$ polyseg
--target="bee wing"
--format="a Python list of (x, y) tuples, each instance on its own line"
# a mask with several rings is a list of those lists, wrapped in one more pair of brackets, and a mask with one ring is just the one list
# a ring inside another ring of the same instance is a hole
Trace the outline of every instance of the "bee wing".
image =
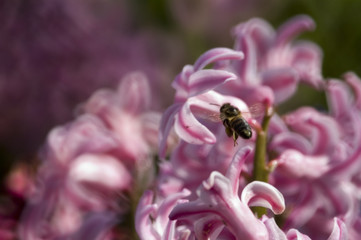
[(260, 103), (256, 103), (256, 104), (251, 105), (248, 112), (243, 112), (241, 113), (243, 117), (248, 118), (259, 118), (263, 116), (265, 112), (265, 108), (264, 104)]
[[(193, 113), (197, 115), (197, 117), (199, 117), (203, 119), (209, 120), (213, 122), (220, 122), (221, 120), (219, 111), (218, 108), (218, 107), (213, 110), (209, 110), (204, 109), (196, 108), (193, 109)], [(219, 106), (215, 104), (214, 104), (210, 104), (212, 105)]]
[(222, 121), (220, 114), (214, 113), (212, 114), (208, 114), (207, 119), (208, 119), (213, 122), (218, 122)]

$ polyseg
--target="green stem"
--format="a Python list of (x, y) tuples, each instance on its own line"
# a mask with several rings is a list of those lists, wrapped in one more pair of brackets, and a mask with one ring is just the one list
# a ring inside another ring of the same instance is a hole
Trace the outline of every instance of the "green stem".
[[(266, 166), (266, 159), (267, 137), (267, 133), (270, 120), (272, 116), (272, 111), (269, 111), (272, 109), (266, 108), (266, 113), (263, 120), (261, 128), (257, 132), (257, 136), (255, 150), (254, 160), (253, 177), (253, 181), (259, 181), (268, 182), (268, 178), (269, 172)], [(260, 207), (253, 207), (252, 209), (255, 214), (259, 217), (260, 217), (265, 214), (266, 214), (266, 208)]]

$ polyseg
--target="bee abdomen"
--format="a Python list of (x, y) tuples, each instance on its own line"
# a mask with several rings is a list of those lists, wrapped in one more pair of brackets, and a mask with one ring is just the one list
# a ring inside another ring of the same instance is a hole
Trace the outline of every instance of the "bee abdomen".
[(234, 131), (239, 135), (244, 138), (249, 139), (247, 138), (251, 138), (252, 134), (252, 132), (251, 128), (248, 123), (244, 118), (240, 117), (241, 118), (236, 118), (232, 120), (229, 124)]

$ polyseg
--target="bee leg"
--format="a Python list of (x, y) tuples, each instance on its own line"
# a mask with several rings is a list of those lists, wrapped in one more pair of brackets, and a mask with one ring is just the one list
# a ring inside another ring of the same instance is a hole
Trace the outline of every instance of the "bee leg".
[(238, 145), (237, 144), (237, 142), (238, 134), (235, 132), (233, 132), (233, 134), (234, 146)]
[(228, 137), (231, 137), (233, 135), (233, 131), (229, 128), (227, 127), (226, 126), (225, 131)]

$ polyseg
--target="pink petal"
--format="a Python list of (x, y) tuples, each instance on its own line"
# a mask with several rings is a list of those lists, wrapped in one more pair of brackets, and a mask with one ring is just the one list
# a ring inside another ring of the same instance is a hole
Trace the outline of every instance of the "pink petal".
[(264, 222), (265, 225), (268, 231), (269, 235), (269, 239), (272, 240), (287, 240), (287, 238), (285, 234), (277, 225), (274, 219), (275, 218), (267, 218)]
[(192, 193), (189, 190), (185, 189), (184, 188), (181, 192), (175, 193), (169, 196), (168, 195), (161, 204), (158, 209), (157, 214), (157, 221), (161, 226), (165, 226), (169, 220), (168, 216), (173, 209), (176, 204), (182, 199), (184, 199)]
[(94, 92), (85, 104), (84, 107), (85, 112), (91, 114), (95, 115), (102, 119), (106, 119), (109, 112), (112, 108), (113, 107), (119, 108), (119, 103), (116, 95), (113, 91), (106, 89), (101, 89)]
[[(168, 221), (167, 225), (166, 226), (166, 230), (165, 228), (164, 232), (162, 236), (162, 239), (176, 239), (174, 235), (175, 235), (176, 223), (176, 221)], [(186, 239), (188, 239), (187, 237)]]
[(360, 166), (361, 150), (359, 147), (347, 160), (340, 163), (334, 165), (332, 169), (327, 173), (328, 175), (337, 177), (337, 179), (349, 178), (349, 176), (351, 176), (359, 172), (360, 172), (361, 168)]
[(295, 150), (285, 150), (278, 159), (278, 165), (277, 169), (290, 176), (298, 178), (301, 177), (313, 178), (317, 178), (321, 176), (329, 170), (329, 166), (328, 164), (329, 160), (327, 156), (307, 156)]
[(224, 228), (224, 224), (221, 219), (216, 216), (212, 214), (202, 218), (196, 221), (194, 225), (194, 230), (196, 237), (200, 240), (204, 240), (217, 239), (218, 236), (223, 229)]
[(266, 86), (254, 85), (256, 86), (243, 86), (241, 90), (237, 90), (237, 93), (234, 94), (240, 95), (242, 99), (246, 100), (247, 104), (251, 106), (254, 104), (259, 104), (259, 103), (263, 104), (267, 106), (271, 106), (273, 105), (275, 100), (275, 96), (273, 91), (270, 87)]
[(139, 113), (145, 109), (147, 109), (149, 106), (151, 98), (150, 95), (150, 89), (147, 77), (143, 73), (139, 72), (135, 72), (125, 76), (122, 80), (120, 84), (118, 89), (118, 93), (120, 98), (120, 103), (124, 110), (125, 110), (129, 113)]
[[(257, 18), (253, 18), (244, 23), (242, 23), (236, 26), (232, 31), (233, 34), (239, 37), (242, 37), (246, 35), (249, 36), (253, 43), (257, 52), (257, 56), (260, 57), (265, 54), (268, 50), (275, 36), (275, 32), (272, 26), (267, 22), (261, 19)], [(237, 50), (237, 46), (236, 44), (236, 48)]]
[(239, 179), (242, 168), (245, 161), (245, 160), (251, 151), (251, 147), (244, 147), (237, 151), (237, 152), (234, 156), (231, 164), (229, 167), (225, 176), (230, 180), (232, 188), (233, 188), (233, 194), (237, 194), (238, 193), (239, 183)]
[(282, 45), (287, 43), (301, 33), (305, 31), (313, 30), (315, 28), (315, 24), (314, 22), (309, 16), (305, 15), (300, 15), (291, 19), (284, 24), (280, 27), (279, 26), (276, 42), (277, 45)]
[(166, 154), (167, 147), (167, 140), (171, 130), (172, 130), (175, 120), (175, 116), (178, 112), (179, 110), (182, 106), (182, 104), (178, 103), (180, 104), (175, 104), (171, 106), (164, 112), (162, 117), (161, 120), (159, 132), (159, 154), (160, 158), (164, 158)]
[(290, 240), (310, 240), (312, 239), (308, 237), (308, 236), (301, 233), (298, 230), (294, 229), (290, 229), (287, 233), (287, 239)]
[(328, 240), (345, 240), (349, 239), (348, 237), (346, 225), (341, 219), (335, 217), (334, 220), (334, 224), (333, 229), (330, 236), (329, 236)]
[(197, 120), (193, 114), (190, 109), (189, 103), (185, 103), (182, 107), (175, 119), (175, 130), (179, 137), (188, 142), (194, 144), (199, 144), (208, 143), (212, 144), (216, 142), (216, 138), (214, 134)]
[(337, 80), (330, 80), (327, 85), (327, 95), (328, 105), (331, 111), (333, 116), (338, 117), (339, 117), (349, 111), (350, 111), (351, 103), (350, 89), (348, 87), (345, 83)]
[(120, 190), (129, 189), (132, 177), (129, 172), (121, 162), (117, 159), (109, 155), (101, 154), (84, 154), (73, 160), (71, 164), (68, 175), (71, 179), (71, 181), (79, 182), (83, 182), (83, 181), (101, 185), (105, 188), (108, 188), (116, 190)]
[(312, 154), (321, 154), (332, 153), (334, 149), (339, 143), (340, 137), (342, 132), (338, 124), (335, 119), (329, 116), (322, 114), (314, 109), (309, 107), (303, 107), (285, 116), (285, 121), (293, 131), (297, 132), (310, 139), (310, 141), (313, 147)]
[(355, 100), (353, 101), (355, 102), (354, 105), (359, 109), (361, 109), (361, 80), (356, 74), (352, 72), (349, 72), (345, 74), (344, 77), (347, 83), (351, 86), (354, 91)]
[(215, 48), (210, 50), (209, 50), (200, 56), (197, 60), (194, 65), (194, 72), (198, 71), (208, 65), (208, 64), (223, 60), (241, 60), (244, 58), (244, 54), (242, 52), (233, 50), (234, 49), (222, 48)]
[(313, 137), (311, 141), (313, 145), (313, 154), (323, 154), (332, 152), (339, 143), (341, 135), (341, 131), (335, 119), (328, 116), (317, 115), (307, 120), (306, 124), (308, 124), (313, 127), (314, 132)]
[(258, 181), (254, 181), (250, 183), (243, 189), (241, 197), (241, 201), (246, 204), (250, 206), (260, 206), (268, 208), (272, 210), (276, 214), (281, 214), (285, 208), (285, 204), (283, 196), (277, 189), (270, 184)]
[(276, 135), (283, 132), (287, 132), (288, 130), (288, 128), (284, 120), (276, 113), (275, 112), (271, 119), (269, 127), (269, 131), (271, 135)]
[(99, 197), (103, 194), (115, 194), (115, 192), (130, 189), (131, 185), (132, 177), (129, 172), (118, 159), (116, 159), (108, 155), (100, 154), (83, 154), (73, 161), (69, 169), (67, 181), (67, 187), (71, 190), (73, 195), (75, 196), (81, 201), (97, 206), (102, 204), (103, 200), (104, 199)]
[(224, 83), (228, 81), (237, 79), (236, 75), (232, 73), (227, 71), (221, 70), (205, 69), (207, 70), (200, 70), (194, 73), (190, 76), (188, 84), (189, 92), (189, 97), (196, 96), (213, 89), (219, 85)]
[[(319, 196), (316, 196), (313, 188), (308, 184), (305, 186), (300, 186), (298, 192), (297, 196), (297, 200), (295, 204), (296, 208), (294, 208), (288, 216), (284, 225), (284, 229), (287, 229), (293, 226), (299, 227), (304, 225), (312, 219), (315, 215), (317, 210), (320, 206), (324, 204)], [(295, 187), (299, 186), (299, 184), (296, 184)]]
[(213, 119), (215, 115), (219, 117), (219, 111), (221, 106), (225, 103), (229, 103), (238, 108), (242, 112), (249, 112), (248, 106), (240, 99), (236, 97), (225, 95), (220, 94), (214, 91), (210, 91), (205, 93), (189, 99), (188, 102), (191, 106), (192, 112), (198, 117), (215, 121), (220, 121), (220, 119)]
[(282, 152), (288, 149), (293, 149), (298, 151), (304, 154), (311, 154), (311, 153), (313, 149), (311, 144), (306, 138), (299, 134), (291, 132), (283, 132), (274, 136), (269, 146), (269, 148), (274, 150), (278, 152)]
[(135, 217), (135, 227), (138, 234), (141, 239), (143, 239), (158, 240), (160, 237), (158, 233), (153, 229), (152, 222), (150, 216), (155, 214), (156, 212), (156, 205), (152, 204), (153, 200), (153, 192), (147, 189), (139, 201), (136, 212)]
[(48, 160), (54, 158), (58, 161), (66, 164), (75, 157), (85, 152), (89, 153), (94, 152), (105, 152), (110, 150), (116, 148), (118, 144), (116, 140), (99, 119), (91, 115), (83, 115), (75, 121), (62, 127), (57, 127), (50, 132), (47, 142), (51, 156), (48, 156)]
[(275, 96), (275, 102), (276, 104), (281, 102), (285, 100), (294, 94), (297, 88), (297, 85), (299, 77), (297, 73), (297, 72), (290, 68), (285, 68), (281, 69), (273, 69), (263, 72), (262, 76), (263, 82), (265, 85), (270, 87), (273, 89)]
[(250, 37), (246, 35), (240, 35), (239, 38), (236, 43), (235, 49), (242, 51), (245, 53), (245, 58), (243, 61), (235, 62), (233, 63), (238, 74), (242, 83), (253, 84), (258, 84), (260, 81), (257, 75), (257, 69), (258, 71), (257, 62), (257, 56), (256, 47), (254, 43)]
[(181, 73), (177, 75), (175, 79), (172, 83), (172, 87), (176, 90), (176, 94), (175, 99), (179, 101), (185, 101), (188, 97), (188, 84), (190, 76), (194, 73), (194, 69), (193, 66), (189, 65), (185, 65), (187, 66), (184, 66)]
[(268, 234), (263, 224), (256, 218), (248, 207), (240, 201), (237, 195), (233, 195), (232, 188), (228, 179), (218, 172), (214, 171), (206, 181), (204, 181), (198, 192), (200, 197), (196, 200), (188, 203), (178, 204), (169, 215), (170, 220), (186, 218), (192, 216), (196, 216), (201, 213), (211, 213), (216, 214), (223, 219), (228, 229), (239, 239), (248, 239), (253, 240), (268, 239)]
[(161, 120), (161, 114), (157, 112), (147, 112), (147, 113), (141, 115), (141, 121), (143, 125), (142, 128), (144, 129), (142, 130), (145, 140), (146, 138), (148, 144), (154, 148), (158, 148), (159, 129)]
[(292, 61), (291, 65), (298, 73), (301, 81), (309, 84), (314, 87), (318, 89), (324, 84), (321, 72), (322, 64), (322, 50), (316, 45), (310, 42), (299, 42), (292, 47)]

